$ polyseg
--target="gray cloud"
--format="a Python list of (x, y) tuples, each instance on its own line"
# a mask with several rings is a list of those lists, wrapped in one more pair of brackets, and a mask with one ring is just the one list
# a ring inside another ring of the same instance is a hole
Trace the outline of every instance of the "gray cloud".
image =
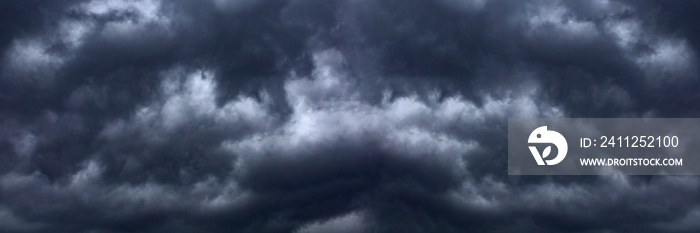
[(698, 179), (691, 177), (604, 176), (590, 177), (506, 176), (506, 123), (508, 117), (695, 117), (698, 79), (697, 48), (700, 35), (692, 22), (697, 4), (678, 2), (576, 1), (316, 1), (194, 1), (116, 0), (110, 1), (2, 2), (0, 79), (0, 231), (7, 232), (505, 232), (696, 232), (700, 210)]

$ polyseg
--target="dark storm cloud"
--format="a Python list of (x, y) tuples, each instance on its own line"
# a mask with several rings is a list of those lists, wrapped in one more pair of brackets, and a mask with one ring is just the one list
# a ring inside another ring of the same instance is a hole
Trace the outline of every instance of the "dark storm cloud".
[(0, 78), (0, 229), (4, 232), (461, 232), (693, 232), (700, 229), (700, 191), (696, 177), (512, 177), (506, 175), (506, 119), (510, 117), (692, 117), (697, 115), (698, 37), (694, 3), (677, 2), (553, 1), (397, 1), (300, 1), (194, 1), (116, 0), (108, 1), (2, 2)]

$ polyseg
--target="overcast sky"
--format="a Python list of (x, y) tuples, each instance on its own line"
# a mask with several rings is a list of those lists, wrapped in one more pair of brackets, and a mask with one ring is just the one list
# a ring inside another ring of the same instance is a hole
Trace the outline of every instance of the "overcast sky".
[(507, 176), (507, 118), (514, 117), (700, 117), (699, 51), (700, 45), (700, 1), (643, 1), (331, 0), (109, 0), (77, 1), (1, 0), (0, 5), (0, 232), (512, 232), (700, 232), (700, 178), (693, 176)]

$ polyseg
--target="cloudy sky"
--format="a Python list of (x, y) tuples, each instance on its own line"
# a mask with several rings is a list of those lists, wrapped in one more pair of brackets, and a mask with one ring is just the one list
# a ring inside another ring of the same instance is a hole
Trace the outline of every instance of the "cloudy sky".
[(700, 117), (699, 51), (700, 45), (700, 4), (696, 1), (640, 1), (332, 0), (101, 0), (85, 1), (1, 0), (0, 5), (0, 232), (518, 232), (698, 232), (700, 228), (700, 177), (689, 176), (507, 176), (507, 118), (514, 117)]

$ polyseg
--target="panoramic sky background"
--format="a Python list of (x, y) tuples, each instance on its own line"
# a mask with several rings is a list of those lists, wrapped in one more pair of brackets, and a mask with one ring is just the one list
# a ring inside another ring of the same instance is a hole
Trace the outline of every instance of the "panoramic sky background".
[(514, 117), (700, 117), (700, 87), (698, 53), (700, 46), (700, 1), (643, 1), (331, 0), (101, 0), (85, 1), (1, 0), (0, 5), (0, 232), (567, 232), (700, 232), (700, 178), (695, 176), (507, 176), (507, 118)]

